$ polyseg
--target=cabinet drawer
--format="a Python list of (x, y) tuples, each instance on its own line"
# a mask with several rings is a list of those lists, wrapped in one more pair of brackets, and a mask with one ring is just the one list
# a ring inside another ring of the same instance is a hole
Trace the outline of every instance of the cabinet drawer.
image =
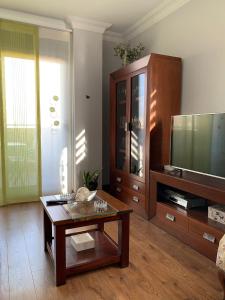
[(124, 193), (124, 189), (123, 186), (118, 184), (119, 185), (114, 184), (112, 186), (111, 184), (111, 189), (112, 193), (118, 196), (122, 195)]
[(224, 233), (221, 231), (217, 230), (217, 229), (207, 225), (208, 224), (204, 224), (190, 218), (189, 221), (189, 232), (193, 234), (193, 233), (197, 235), (200, 238), (208, 243), (209, 243), (218, 247), (219, 242), (222, 237)]
[[(140, 193), (144, 195), (145, 193), (145, 184), (134, 180), (128, 180), (127, 185), (130, 190)], [(125, 183), (126, 185), (126, 182)]]
[(127, 187), (128, 188), (132, 191), (140, 193), (144, 195), (145, 193), (145, 184), (141, 182), (131, 179), (127, 176), (121, 175), (116, 173), (112, 173), (110, 181), (112, 182), (110, 183), (114, 185), (116, 184), (120, 184)]
[(184, 231), (188, 232), (188, 218), (184, 215), (181, 214), (183, 213), (178, 212), (174, 209), (165, 204), (161, 203), (157, 203), (157, 218), (162, 222), (165, 224), (166, 224), (172, 228), (176, 229), (180, 229)]
[(136, 204), (136, 205), (140, 205), (144, 207), (145, 205), (145, 200), (144, 202), (145, 197), (141, 194), (129, 189), (123, 185), (119, 184), (114, 184), (113, 186), (113, 190), (115, 194), (120, 195), (122, 195), (124, 199), (123, 201), (128, 203), (132, 203), (132, 202)]
[(122, 184), (118, 183), (119, 184), (111, 184), (110, 187), (111, 192), (115, 197), (123, 202), (124, 202), (129, 206), (137, 213), (145, 218), (148, 216), (145, 203), (145, 197), (144, 195), (130, 189)]
[(145, 198), (142, 194), (136, 193), (135, 193), (131, 190), (132, 191), (127, 191), (126, 194), (125, 198), (125, 202), (135, 208), (136, 207), (140, 206), (144, 208), (145, 206)]
[(112, 173), (110, 179), (111, 183), (114, 184), (124, 184), (125, 180), (125, 176), (120, 174), (114, 173)]

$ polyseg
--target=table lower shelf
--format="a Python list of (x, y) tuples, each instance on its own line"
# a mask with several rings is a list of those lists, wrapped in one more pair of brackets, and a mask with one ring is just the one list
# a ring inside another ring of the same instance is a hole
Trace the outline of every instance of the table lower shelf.
[[(66, 276), (83, 272), (91, 270), (111, 264), (120, 263), (120, 254), (118, 246), (105, 232), (97, 231), (88, 232), (95, 240), (95, 248), (82, 251), (78, 252), (74, 249), (70, 242), (70, 237), (66, 237)], [(54, 261), (54, 238), (52, 245), (48, 244), (48, 251), (50, 255)]]

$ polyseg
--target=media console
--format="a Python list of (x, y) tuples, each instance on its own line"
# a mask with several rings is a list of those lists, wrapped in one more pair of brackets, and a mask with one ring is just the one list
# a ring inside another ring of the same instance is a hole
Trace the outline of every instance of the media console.
[(179, 192), (188, 192), (198, 197), (201, 197), (207, 200), (208, 205), (212, 205), (217, 203), (221, 204), (225, 204), (225, 180), (217, 178), (199, 174), (186, 171), (179, 175), (173, 175), (163, 171), (150, 171), (150, 209), (149, 213), (151, 220), (151, 222), (178, 238), (199, 252), (213, 260), (215, 260), (219, 241), (225, 232), (225, 225), (219, 223), (212, 220), (208, 219), (208, 211), (207, 207), (194, 208), (189, 210), (184, 209), (178, 205), (161, 198), (161, 190), (171, 188)]

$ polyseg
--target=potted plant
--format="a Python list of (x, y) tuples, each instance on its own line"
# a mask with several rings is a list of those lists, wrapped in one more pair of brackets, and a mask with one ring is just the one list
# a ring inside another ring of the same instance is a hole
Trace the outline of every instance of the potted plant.
[(84, 171), (83, 174), (83, 182), (84, 186), (88, 188), (91, 191), (93, 191), (97, 189), (98, 184), (98, 180), (100, 173), (100, 171), (98, 170), (93, 171), (95, 172), (86, 171), (88, 172)]
[(138, 59), (142, 57), (143, 52), (145, 49), (145, 48), (140, 42), (137, 46), (132, 48), (129, 44), (121, 44), (117, 45), (114, 49), (115, 52), (115, 56), (119, 56), (122, 61), (122, 65), (124, 66), (133, 62)]

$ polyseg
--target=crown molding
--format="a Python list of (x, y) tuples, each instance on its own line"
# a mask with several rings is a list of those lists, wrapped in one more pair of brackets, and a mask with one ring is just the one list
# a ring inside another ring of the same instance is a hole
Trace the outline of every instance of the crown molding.
[(62, 20), (46, 17), (41, 16), (22, 12), (18, 11), (0, 8), (0, 18), (9, 20), (32, 24), (33, 25), (45, 27), (64, 31), (72, 31), (66, 25), (66, 23)]
[(128, 41), (134, 38), (161, 20), (180, 8), (181, 7), (190, 1), (191, 0), (164, 0), (163, 2), (154, 8), (147, 14), (128, 29), (122, 34), (124, 35), (126, 40)]
[(103, 34), (104, 32), (103, 39), (107, 41), (119, 43), (131, 40), (155, 24), (187, 3), (192, 0), (164, 0), (163, 2), (154, 8), (147, 14), (133, 25), (129, 29), (122, 33), (110, 31), (106, 30), (112, 26), (112, 24), (74, 16), (67, 17), (65, 21), (58, 19), (41, 16), (7, 9), (0, 8), (0, 18), (15, 21), (32, 24), (34, 25), (65, 31), (72, 31), (71, 28), (76, 29), (80, 29), (99, 33)]
[(109, 31), (105, 31), (104, 35), (103, 36), (103, 40), (106, 41), (117, 43), (121, 43), (125, 41), (125, 40), (122, 34), (117, 32)]
[(103, 34), (105, 31), (107, 29), (112, 26), (112, 24), (103, 22), (101, 22), (89, 19), (77, 17), (75, 16), (70, 16), (66, 18), (66, 20), (70, 25), (73, 29), (79, 29), (88, 31), (95, 32)]
[(70, 40), (70, 33), (67, 31), (52, 30), (52, 29), (40, 27), (39, 30), (39, 36), (41, 39), (45, 39), (63, 41), (68, 43)]

